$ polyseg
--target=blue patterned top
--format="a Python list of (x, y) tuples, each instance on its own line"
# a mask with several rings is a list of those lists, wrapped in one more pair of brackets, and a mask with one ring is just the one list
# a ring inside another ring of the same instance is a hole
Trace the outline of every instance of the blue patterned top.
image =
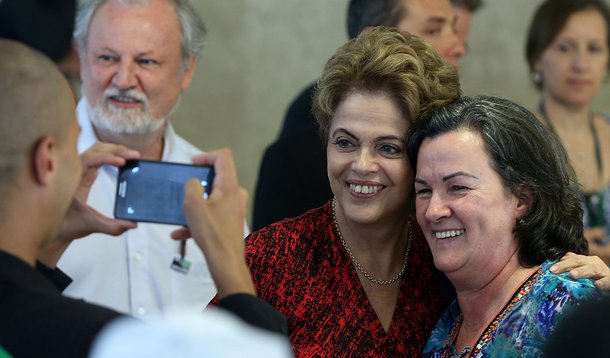
[(603, 294), (594, 287), (592, 280), (588, 279), (572, 280), (567, 272), (557, 275), (549, 271), (550, 266), (557, 261), (545, 261), (537, 272), (532, 275), (516, 292), (510, 301), (487, 328), (470, 352), (457, 352), (453, 344), (457, 335), (462, 318), (460, 309), (456, 299), (448, 308), (437, 323), (428, 341), (423, 353), (423, 357), (458, 357), (462, 356), (481, 357), (538, 357), (542, 355), (545, 341), (553, 331), (561, 315), (580, 305), (586, 300)]

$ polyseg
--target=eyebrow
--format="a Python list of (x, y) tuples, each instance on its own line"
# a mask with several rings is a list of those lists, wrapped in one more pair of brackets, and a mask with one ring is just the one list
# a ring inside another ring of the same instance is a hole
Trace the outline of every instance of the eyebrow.
[[(425, 23), (432, 23), (442, 25), (446, 24), (448, 22), (446, 18), (438, 16), (437, 16), (426, 19)], [(454, 17), (455, 19), (455, 16)]]
[[(442, 179), (443, 183), (453, 178), (460, 176), (465, 176), (471, 178), (478, 179), (480, 178), (476, 176), (468, 173), (466, 172), (460, 171), (444, 176)], [(427, 185), (426, 181), (416, 177), (414, 180), (415, 182), (423, 185)]]
[[(113, 54), (118, 54), (118, 51), (112, 48), (108, 47), (103, 47), (100, 49), (96, 51), (100, 52), (104, 52), (105, 51), (110, 52)], [(140, 52), (135, 55), (136, 57), (149, 56), (153, 55), (153, 50), (148, 50), (146, 51)]]
[[(405, 139), (397, 136), (391, 135), (385, 135), (375, 139), (375, 141), (384, 140), (395, 140), (403, 142), (405, 141)], [(336, 135), (341, 132), (342, 132), (354, 138), (358, 138), (358, 137), (346, 129), (342, 128), (338, 128), (333, 132), (331, 137)]]

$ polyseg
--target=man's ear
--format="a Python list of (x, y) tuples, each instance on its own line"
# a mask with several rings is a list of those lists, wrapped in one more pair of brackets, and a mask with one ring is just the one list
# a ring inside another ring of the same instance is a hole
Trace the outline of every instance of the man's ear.
[(516, 213), (517, 220), (523, 217), (528, 213), (532, 206), (534, 202), (534, 198), (530, 187), (522, 184), (518, 188), (516, 194), (517, 201), (517, 205), (515, 209)]
[(186, 69), (184, 69), (183, 76), (181, 84), (181, 87), (182, 91), (186, 91), (189, 87), (192, 80), (194, 76), (195, 71), (197, 67), (198, 62), (198, 58), (194, 56), (189, 60), (189, 61)]
[(36, 181), (42, 185), (47, 185), (57, 169), (57, 165), (55, 156), (57, 150), (55, 141), (51, 138), (45, 137), (37, 143), (34, 151), (33, 160), (33, 174)]

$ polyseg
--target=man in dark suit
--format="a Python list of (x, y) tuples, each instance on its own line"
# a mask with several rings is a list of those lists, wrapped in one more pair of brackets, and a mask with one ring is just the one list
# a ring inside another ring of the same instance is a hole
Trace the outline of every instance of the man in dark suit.
[[(79, 156), (76, 147), (79, 130), (74, 111), (75, 104), (67, 82), (53, 63), (44, 55), (17, 42), (0, 39), (0, 117), (0, 216), (0, 347), (15, 356), (34, 356), (83, 357), (87, 355), (94, 338), (101, 329), (121, 314), (109, 309), (62, 296), (61, 291), (72, 281), (54, 266), (63, 252), (74, 239), (95, 231), (115, 235), (135, 227), (134, 223), (104, 217), (85, 204), (89, 189), (101, 164), (120, 166), (128, 159), (140, 157), (138, 153), (123, 146), (101, 143)], [(209, 257), (210, 271), (217, 284), (220, 304), (250, 323), (279, 332), (286, 332), (286, 325), (283, 317), (263, 301), (256, 298), (251, 278), (245, 262), (242, 232), (245, 209), (245, 194), (238, 184), (230, 151), (222, 151), (198, 156), (194, 160), (199, 164), (214, 165), (218, 173), (214, 185), (217, 195), (204, 203), (201, 193), (202, 188), (192, 181), (187, 187), (186, 213), (192, 230), (183, 229), (172, 234), (176, 240), (192, 236)]]

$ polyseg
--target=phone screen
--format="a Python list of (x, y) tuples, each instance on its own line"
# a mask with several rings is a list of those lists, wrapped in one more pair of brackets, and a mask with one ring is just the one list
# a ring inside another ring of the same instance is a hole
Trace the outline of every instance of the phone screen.
[(141, 160), (129, 160), (119, 171), (118, 175), (114, 217), (134, 221), (182, 225), (186, 225), (183, 208), (184, 185), (190, 178), (198, 178), (206, 189), (204, 195), (205, 199), (210, 192), (214, 175), (213, 167), (192, 165), (179, 163), (164, 162)]

